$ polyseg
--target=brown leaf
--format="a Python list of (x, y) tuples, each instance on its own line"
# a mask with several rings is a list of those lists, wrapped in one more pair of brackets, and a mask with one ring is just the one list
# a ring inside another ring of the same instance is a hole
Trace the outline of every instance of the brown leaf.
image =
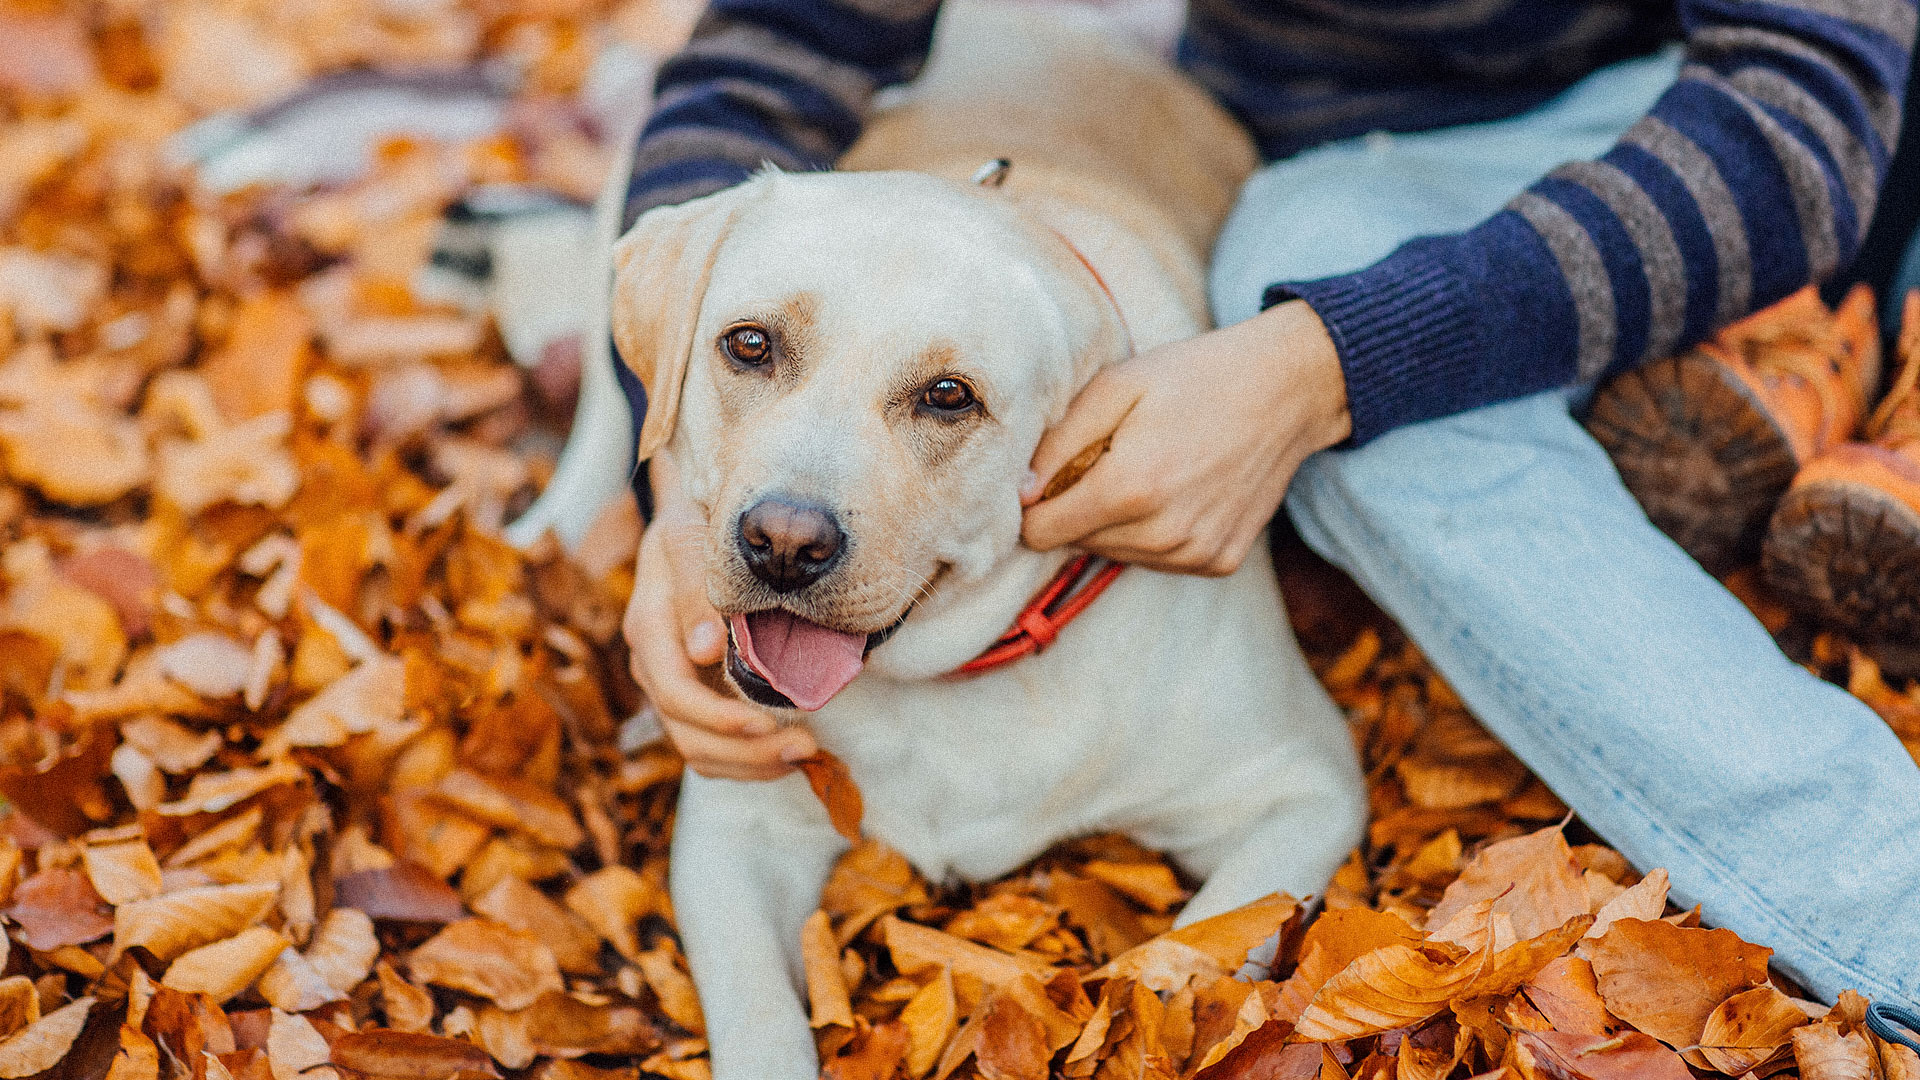
[(45, 951), (95, 940), (114, 929), (114, 919), (105, 912), (103, 900), (84, 873), (71, 868), (55, 867), (40, 872), (22, 882), (15, 890), (13, 903), (6, 913), (21, 927), (21, 938), (29, 947)]
[(452, 923), (411, 953), (407, 962), (410, 973), (420, 980), (485, 997), (512, 1011), (532, 1004), (542, 993), (564, 989), (559, 969), (551, 951), (533, 936), (488, 919), (470, 918)]
[(184, 796), (179, 800), (161, 804), (157, 809), (160, 814), (171, 816), (184, 816), (203, 813), (220, 813), (256, 795), (282, 785), (305, 783), (308, 779), (307, 770), (291, 760), (283, 759), (264, 766), (239, 768), (226, 772), (199, 772), (194, 775)]
[(434, 789), (435, 795), (473, 817), (501, 828), (523, 830), (539, 842), (564, 850), (571, 850), (585, 841), (585, 834), (568, 805), (550, 792), (523, 781), (485, 777), (468, 769), (455, 769), (440, 780)]
[(834, 829), (851, 842), (860, 841), (860, 824), (864, 811), (862, 797), (858, 787), (844, 763), (829, 751), (821, 750), (811, 757), (795, 762), (826, 811)]
[(1809, 1022), (1808, 1016), (1785, 995), (1769, 984), (1736, 994), (1720, 1003), (1708, 1017), (1699, 1039), (1699, 1053), (1711, 1067), (1730, 1076), (1756, 1069), (1788, 1047), (1793, 1030)]
[(642, 917), (657, 910), (663, 900), (660, 886), (626, 866), (609, 866), (588, 875), (573, 886), (564, 897), (565, 906), (578, 915), (621, 955), (629, 960), (636, 960), (641, 952), (636, 926)]
[(94, 1001), (93, 997), (83, 997), (42, 1017), (24, 1029), (0, 1041), (0, 1080), (14, 1080), (46, 1071), (60, 1061), (74, 1044), (85, 1025)]
[(1088, 977), (1098, 979), (1122, 975), (1139, 980), (1155, 990), (1172, 992), (1195, 977), (1207, 982), (1240, 969), (1251, 949), (1270, 938), (1301, 912), (1298, 903), (1284, 894), (1273, 894), (1244, 906), (1167, 933), (1132, 948)]
[(320, 924), (303, 957), (334, 990), (344, 995), (367, 978), (381, 950), (371, 919), (362, 911), (348, 906), (335, 906)]
[(105, 844), (88, 844), (81, 849), (82, 860), (88, 877), (101, 898), (110, 904), (117, 905), (158, 895), (162, 888), (161, 867), (143, 836)]
[(1350, 908), (1324, 912), (1308, 927), (1302, 941), (1299, 960), (1294, 972), (1281, 986), (1275, 1004), (1274, 1015), (1290, 1024), (1296, 1022), (1314, 996), (1327, 981), (1359, 957), (1388, 945), (1407, 944), (1420, 940), (1420, 933), (1398, 916), (1363, 908)]
[(1697, 1043), (1708, 1017), (1721, 1002), (1736, 993), (1765, 984), (1771, 950), (1744, 942), (1731, 931), (1680, 928), (1658, 920), (1620, 919), (1599, 940), (1587, 944), (1600, 995), (1611, 1013), (1673, 1047), (1688, 1047)]
[(580, 916), (556, 903), (539, 890), (516, 877), (504, 877), (472, 904), (476, 913), (539, 937), (554, 953), (562, 971), (571, 974), (596, 975), (601, 973), (599, 938)]
[(1293, 1026), (1278, 1019), (1269, 1021), (1251, 1032), (1228, 1052), (1195, 1074), (1195, 1080), (1311, 1080), (1319, 1075), (1324, 1051), (1318, 1043), (1286, 1043)]
[(1041, 1023), (1012, 997), (1002, 994), (987, 1003), (981, 1022), (980, 1042), (975, 1051), (975, 1060), (982, 1080), (1048, 1080), (1048, 1062), (1050, 1057), (1045, 1030)]
[(137, 945), (146, 947), (158, 960), (169, 961), (192, 949), (227, 938), (260, 921), (274, 906), (280, 889), (277, 881), (181, 889), (164, 895), (119, 906), (114, 913), (114, 956)]
[(188, 951), (173, 961), (162, 980), (162, 985), (185, 992), (206, 994), (218, 1001), (225, 1001), (251, 986), (273, 963), (288, 943), (282, 935), (266, 927), (254, 926), (226, 939)]
[(906, 1053), (908, 1042), (905, 1026), (898, 1022), (889, 1022), (874, 1027), (855, 1039), (841, 1054), (826, 1062), (822, 1072), (823, 1080), (892, 1080)]
[(307, 1018), (274, 1010), (270, 1013), (270, 1025), (265, 1047), (272, 1080), (338, 1080), (338, 1075), (331, 1068), (320, 1068), (330, 1061), (331, 1052), (326, 1040)]
[(1668, 873), (1665, 869), (1657, 868), (1648, 873), (1642, 880), (1610, 899), (1597, 911), (1594, 924), (1586, 936), (1598, 939), (1617, 920), (1627, 918), (1646, 920), (1658, 920), (1664, 911), (1669, 885)]
[(37, 990), (32, 981), (22, 974), (0, 979), (0, 1038), (10, 1037), (40, 1018), (40, 1005)]
[(990, 988), (998, 988), (1027, 974), (1042, 982), (1053, 975), (1050, 965), (1026, 955), (1017, 956), (999, 952), (943, 932), (888, 916), (881, 921), (881, 930), (895, 967), (910, 977), (946, 966), (956, 977), (964, 976), (976, 979)]
[(435, 1007), (430, 993), (403, 979), (388, 963), (382, 961), (377, 964), (375, 972), (380, 987), (382, 1004), (390, 1027), (404, 1031), (426, 1031), (434, 1019)]
[(1516, 1038), (1517, 1045), (1529, 1052), (1539, 1073), (1555, 1080), (1691, 1080), (1692, 1075), (1677, 1054), (1637, 1031), (1606, 1037), (1550, 1031), (1546, 1032), (1522, 1032)]
[(1135, 902), (1156, 913), (1163, 913), (1184, 902), (1191, 895), (1179, 883), (1172, 869), (1163, 863), (1125, 863), (1100, 860), (1091, 860), (1079, 867), (1085, 874), (1112, 887)]
[(401, 861), (388, 868), (366, 870), (343, 876), (335, 881), (335, 903), (358, 909), (373, 919), (428, 923), (451, 923), (464, 917), (466, 913), (457, 893), (441, 879), (416, 864)]
[(1791, 1034), (1791, 1042), (1796, 1063), (1803, 1080), (1868, 1080), (1876, 1075), (1871, 1046), (1860, 1031), (1842, 1034), (1839, 1024), (1819, 1023), (1796, 1028)]
[(370, 1028), (336, 1037), (331, 1044), (331, 1063), (359, 1074), (407, 1080), (496, 1080), (499, 1075), (485, 1051), (467, 1041), (388, 1029)]
[(107, 1072), (105, 1080), (159, 1080), (160, 1057), (158, 1045), (138, 1028), (129, 1024), (122, 1024), (119, 1035), (120, 1049)]
[(258, 980), (259, 994), (273, 1007), (285, 1012), (307, 1012), (335, 1001), (345, 1000), (346, 995), (335, 989), (301, 953), (289, 947), (283, 950)]
[(704, 1018), (697, 992), (691, 979), (678, 961), (678, 955), (668, 942), (639, 954), (636, 961), (667, 1018), (687, 1031), (704, 1035), (706, 1030)]
[(1025, 949), (1044, 933), (1058, 925), (1061, 913), (1059, 909), (1033, 897), (1013, 892), (1007, 892), (990, 896), (950, 919), (945, 927), (946, 932), (1006, 951)]
[(822, 910), (816, 910), (806, 921), (801, 932), (801, 948), (812, 1028), (838, 1025), (850, 1029), (854, 1027), (853, 1015), (846, 982), (842, 972), (839, 947), (834, 938), (828, 915)]
[(1465, 990), (1464, 997), (1498, 997), (1510, 994), (1536, 975), (1549, 962), (1564, 955), (1582, 937), (1594, 918), (1591, 914), (1581, 914), (1571, 918), (1559, 928), (1498, 951)]
[(1475, 855), (1429, 915), (1428, 926), (1439, 928), (1476, 901), (1493, 899), (1493, 912), (1511, 917), (1516, 940), (1530, 939), (1561, 926), (1570, 918), (1588, 913), (1587, 890), (1559, 826), (1554, 826), (1523, 836), (1495, 843)]
[(836, 862), (821, 895), (821, 907), (843, 926), (843, 934), (857, 933), (881, 915), (904, 906), (926, 902), (928, 897), (925, 887), (903, 856), (879, 841), (869, 838), (858, 842)]
[(1604, 1036), (1613, 1034), (1616, 1025), (1600, 998), (1591, 964), (1583, 958), (1564, 956), (1550, 962), (1531, 978), (1524, 988), (1528, 1000), (1558, 1031), (1585, 1035)]
[(942, 969), (911, 998), (899, 1017), (909, 1033), (905, 1067), (911, 1077), (925, 1077), (933, 1068), (956, 1030), (958, 1021), (957, 1005), (951, 975), (946, 969)]
[(1485, 949), (1471, 954), (1452, 946), (1424, 942), (1419, 945), (1394, 945), (1380, 948), (1355, 960), (1321, 987), (1295, 1027), (1301, 1038), (1314, 1041), (1349, 1039), (1415, 1024), (1445, 1009), (1449, 1001), (1462, 995), (1481, 972), (1488, 957)]

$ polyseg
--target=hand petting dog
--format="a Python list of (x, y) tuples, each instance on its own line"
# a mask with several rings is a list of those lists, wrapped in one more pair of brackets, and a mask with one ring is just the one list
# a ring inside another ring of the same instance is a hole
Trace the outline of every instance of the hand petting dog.
[[(1070, 545), (1116, 560), (1169, 572), (1221, 576), (1235, 572), (1262, 536), (1300, 463), (1310, 454), (1338, 443), (1350, 433), (1344, 379), (1333, 343), (1318, 316), (1301, 300), (1275, 306), (1251, 320), (1152, 350), (1103, 370), (1077, 395), (1062, 421), (1047, 431), (1034, 455), (1033, 476), (1023, 493), (1025, 544), (1041, 552)], [(1052, 478), (1084, 448), (1110, 436), (1111, 448), (1066, 490), (1042, 501)]]
[[(1344, 380), (1335, 349), (1321, 321), (1304, 302), (1292, 300), (1253, 319), (1144, 353), (1100, 372), (1040, 442), (1025, 494), (1024, 541), (1038, 551), (1071, 545), (1114, 559), (1166, 571), (1218, 576), (1236, 571), (1263, 533), (1301, 462), (1310, 454), (1340, 442), (1350, 431)], [(779, 729), (767, 713), (700, 678), (724, 656), (726, 635), (722, 619), (706, 600), (698, 512), (671, 497), (679, 488), (656, 457), (653, 489), (662, 500), (642, 542), (625, 626), (634, 677), (659, 711), (666, 733), (690, 766), (702, 776), (732, 779), (776, 779), (819, 750), (811, 733), (802, 725)], [(1112, 445), (1066, 491), (1042, 500), (1051, 480), (1087, 447), (1109, 436)]]

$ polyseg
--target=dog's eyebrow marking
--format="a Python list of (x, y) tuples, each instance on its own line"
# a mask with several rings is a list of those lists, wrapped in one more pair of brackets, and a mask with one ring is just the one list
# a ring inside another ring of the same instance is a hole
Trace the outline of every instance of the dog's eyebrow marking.
[[(972, 432), (992, 415), (985, 403), (989, 399), (988, 389), (977, 376), (963, 373), (959, 350), (949, 342), (936, 340), (900, 368), (883, 406), (889, 421), (927, 470), (938, 469), (965, 444)], [(973, 385), (982, 403), (979, 411), (951, 419), (941, 419), (922, 415), (915, 407), (918, 396), (929, 382), (946, 375), (963, 376)]]
[(820, 304), (818, 296), (810, 292), (800, 292), (781, 303), (766, 319), (767, 326), (776, 333), (783, 354), (775, 376), (785, 385), (792, 386), (801, 380), (811, 347), (815, 340)]

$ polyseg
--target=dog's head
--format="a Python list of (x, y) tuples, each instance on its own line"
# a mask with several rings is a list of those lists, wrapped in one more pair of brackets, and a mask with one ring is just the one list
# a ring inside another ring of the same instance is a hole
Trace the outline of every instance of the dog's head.
[(622, 356), (650, 392), (639, 457), (670, 447), (688, 494), (706, 514), (709, 600), (730, 620), (729, 672), (745, 694), (762, 704), (816, 709), (839, 691), (938, 579), (979, 580), (1016, 547), (1020, 526), (1018, 490), (1041, 433), (1095, 369), (1124, 349), (1124, 331), (1100, 285), (1060, 235), (995, 192), (912, 173), (767, 174), (719, 194), (645, 214), (616, 249), (614, 334)]

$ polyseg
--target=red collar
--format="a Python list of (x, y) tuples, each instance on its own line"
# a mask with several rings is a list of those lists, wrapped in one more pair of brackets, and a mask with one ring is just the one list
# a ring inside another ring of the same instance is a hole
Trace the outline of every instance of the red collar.
[(953, 677), (974, 675), (1005, 665), (1042, 650), (1053, 642), (1062, 628), (1085, 610), (1117, 577), (1127, 565), (1088, 554), (1082, 554), (1070, 560), (1054, 577), (1019, 613), (1012, 626), (987, 650), (952, 673)]

